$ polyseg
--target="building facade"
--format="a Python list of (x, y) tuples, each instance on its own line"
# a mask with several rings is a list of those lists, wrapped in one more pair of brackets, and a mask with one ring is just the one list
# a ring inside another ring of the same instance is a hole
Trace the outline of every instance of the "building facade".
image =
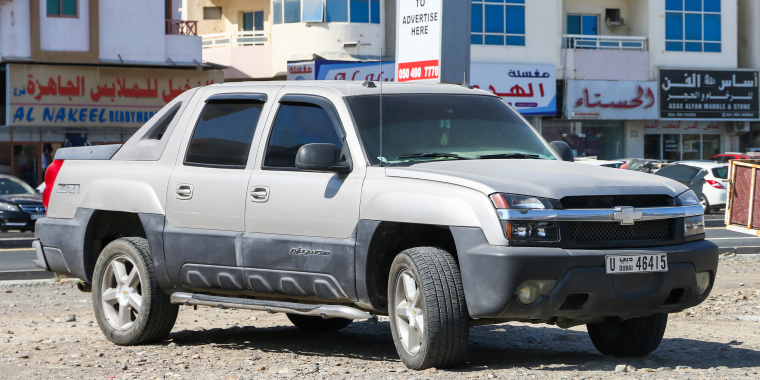
[(0, 82), (3, 88), (0, 103), (0, 173), (16, 175), (34, 187), (40, 184), (45, 170), (59, 147), (119, 143), (123, 142), (169, 100), (189, 88), (223, 80), (221, 71), (207, 71), (210, 67), (202, 62), (201, 37), (197, 36), (195, 24), (180, 20), (180, 0), (134, 0), (129, 2), (114, 0), (13, 0), (0, 2)]

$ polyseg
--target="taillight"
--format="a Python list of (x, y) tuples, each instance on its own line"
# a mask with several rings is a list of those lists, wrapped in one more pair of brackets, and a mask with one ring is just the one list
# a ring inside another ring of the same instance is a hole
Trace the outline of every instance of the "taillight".
[(717, 189), (725, 189), (725, 188), (722, 184), (717, 181), (713, 180), (706, 180), (707, 183), (713, 187)]
[(43, 192), (43, 203), (46, 209), (47, 210), (51, 193), (52, 193), (55, 183), (56, 178), (63, 164), (64, 160), (54, 160), (47, 168), (45, 174), (45, 182), (44, 180), (46, 186)]

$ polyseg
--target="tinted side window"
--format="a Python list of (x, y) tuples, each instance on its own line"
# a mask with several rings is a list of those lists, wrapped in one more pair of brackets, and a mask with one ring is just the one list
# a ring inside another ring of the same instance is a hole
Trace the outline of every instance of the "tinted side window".
[(264, 104), (259, 103), (226, 101), (218, 103), (210, 103), (206, 105), (202, 112), (193, 134), (185, 160), (185, 164), (194, 165), (228, 166), (242, 168), (246, 165), (255, 129)]
[(343, 147), (340, 135), (325, 110), (318, 106), (306, 104), (281, 104), (271, 133), (263, 166), (283, 168), (295, 168), (295, 157), (301, 146), (311, 143), (333, 143), (340, 152)]

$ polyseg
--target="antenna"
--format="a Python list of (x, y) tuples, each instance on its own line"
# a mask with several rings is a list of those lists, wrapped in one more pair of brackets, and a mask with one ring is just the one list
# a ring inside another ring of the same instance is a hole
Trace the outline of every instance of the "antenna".
[(381, 162), (381, 167), (384, 164), (383, 147), (382, 112), (383, 112), (382, 107), (383, 104), (382, 99), (382, 92), (383, 82), (382, 78), (383, 68), (383, 50), (381, 46), (380, 51), (380, 73), (378, 79), (380, 83), (379, 110), (379, 158)]

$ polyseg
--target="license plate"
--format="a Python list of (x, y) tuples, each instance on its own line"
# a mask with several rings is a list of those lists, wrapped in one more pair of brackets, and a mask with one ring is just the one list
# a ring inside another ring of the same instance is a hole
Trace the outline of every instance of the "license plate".
[(636, 273), (657, 272), (668, 272), (667, 254), (652, 254), (650, 255), (606, 255), (606, 274)]
[(32, 214), (31, 217), (32, 220), (38, 220), (36, 219), (44, 218), (45, 216), (45, 214)]

